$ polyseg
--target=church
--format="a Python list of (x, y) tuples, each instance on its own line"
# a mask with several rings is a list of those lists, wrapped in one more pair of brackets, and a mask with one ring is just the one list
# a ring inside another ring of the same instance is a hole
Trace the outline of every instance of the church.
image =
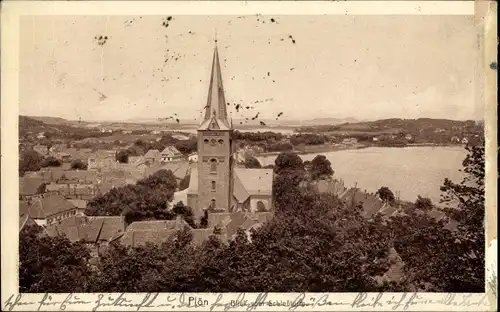
[(218, 52), (216, 44), (214, 51), (207, 102), (204, 108), (205, 113), (197, 132), (198, 161), (195, 167), (191, 168), (190, 182), (187, 194), (187, 205), (191, 207), (196, 218), (199, 219), (208, 210), (211, 214), (216, 213), (229, 214), (237, 212), (255, 213), (272, 211), (272, 195), (273, 169), (247, 169), (238, 165), (236, 158), (237, 144), (233, 137), (233, 129), (232, 120), (228, 119), (226, 101)]

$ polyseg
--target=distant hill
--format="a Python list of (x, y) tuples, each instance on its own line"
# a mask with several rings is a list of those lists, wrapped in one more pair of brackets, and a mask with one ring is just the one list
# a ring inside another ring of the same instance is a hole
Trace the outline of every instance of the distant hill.
[(68, 120), (65, 119), (60, 117), (40, 116), (28, 116), (30, 117), (25, 116), (28, 118), (35, 120), (40, 121), (48, 125), (70, 125), (74, 123), (78, 123), (78, 121), (74, 121)]
[(390, 119), (383, 119), (379, 120), (337, 124), (326, 124), (314, 126), (306, 126), (298, 127), (297, 130), (304, 132), (348, 132), (381, 133), (396, 133), (401, 132), (413, 134), (417, 134), (423, 131), (452, 131), (471, 132), (478, 133), (482, 128), (482, 124), (479, 122), (471, 120), (464, 121), (443, 119), (422, 118), (416, 119), (408, 119), (392, 118)]
[(315, 125), (326, 124), (334, 124), (353, 123), (359, 122), (361, 121), (354, 118), (316, 118), (309, 121), (306, 121), (306, 123), (317, 124)]
[(55, 127), (52, 126), (40, 120), (30, 117), (23, 116), (19, 116), (19, 132), (20, 136), (24, 135), (28, 133), (34, 133), (32, 134), (54, 130)]
[[(471, 128), (483, 127), (481, 122), (471, 120), (463, 121), (443, 119), (422, 118), (416, 119), (402, 119), (398, 118), (384, 119), (372, 121), (360, 121), (353, 118), (315, 118), (317, 119), (298, 121), (300, 120), (254, 120), (234, 119), (233, 123), (236, 128), (262, 128), (261, 121), (272, 130), (273, 127), (283, 127), (299, 129), (302, 131), (325, 132), (349, 131), (360, 132), (382, 132), (386, 133), (402, 131), (410, 133), (415, 133), (423, 129), (436, 129)], [(180, 124), (173, 120), (143, 119), (130, 120), (119, 122), (109, 122), (105, 121), (95, 122), (67, 120), (59, 117), (37, 116), (19, 116), (19, 126), (21, 131), (25, 132), (36, 133), (50, 131), (54, 132), (74, 131), (79, 132), (78, 129), (95, 129), (100, 131), (100, 128), (111, 128), (117, 130), (143, 130), (164, 129), (177, 130), (194, 128), (199, 122), (195, 120), (180, 120)]]

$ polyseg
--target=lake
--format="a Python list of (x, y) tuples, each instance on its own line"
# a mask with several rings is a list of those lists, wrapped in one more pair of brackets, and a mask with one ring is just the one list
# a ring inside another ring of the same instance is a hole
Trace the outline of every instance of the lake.
[[(409, 147), (403, 148), (372, 147), (356, 150), (344, 150), (322, 153), (318, 153), (326, 156), (331, 162), (335, 177), (344, 180), (346, 188), (356, 185), (362, 190), (375, 193), (381, 186), (387, 186), (395, 193), (399, 191), (401, 200), (414, 201), (418, 195), (429, 197), (434, 203), (438, 204), (442, 193), (439, 188), (447, 177), (456, 182), (462, 181), (462, 173), (457, 170), (462, 169), (462, 162), (466, 155), (466, 150), (462, 147)], [(275, 156), (258, 157), (262, 165), (274, 164)], [(317, 154), (299, 155), (304, 160), (312, 160)]]

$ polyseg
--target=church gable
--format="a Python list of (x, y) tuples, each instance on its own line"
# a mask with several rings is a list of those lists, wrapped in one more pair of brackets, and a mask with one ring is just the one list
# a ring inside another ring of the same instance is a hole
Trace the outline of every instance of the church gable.
[(221, 129), (219, 125), (219, 124), (215, 118), (212, 118), (212, 119), (209, 124), (208, 127), (209, 130), (219, 130)]
[(199, 128), (199, 130), (230, 130), (229, 126), (227, 125), (225, 121), (216, 118), (212, 118), (204, 121)]

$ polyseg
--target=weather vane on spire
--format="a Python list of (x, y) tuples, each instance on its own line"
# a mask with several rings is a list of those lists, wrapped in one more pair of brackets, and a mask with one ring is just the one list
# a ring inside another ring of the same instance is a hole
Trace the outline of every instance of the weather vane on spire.
[(215, 44), (217, 44), (218, 40), (217, 38), (218, 32), (217, 28), (215, 28), (214, 39)]

